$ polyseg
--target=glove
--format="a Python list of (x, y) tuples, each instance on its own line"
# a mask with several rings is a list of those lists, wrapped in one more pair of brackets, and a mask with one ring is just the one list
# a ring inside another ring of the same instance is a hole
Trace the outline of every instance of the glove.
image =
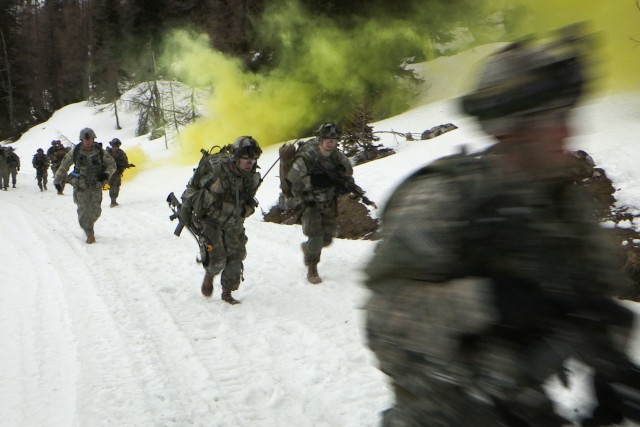
[(58, 192), (62, 192), (62, 186), (59, 184), (54, 184), (54, 186)]
[(127, 167), (136, 167), (136, 165), (131, 163), (127, 165), (129, 166)]
[(182, 205), (178, 213), (178, 216), (181, 223), (188, 227), (191, 223), (192, 217), (192, 211), (190, 207)]
[(110, 176), (106, 173), (104, 172), (97, 175), (97, 180), (100, 181), (104, 181), (108, 179), (109, 177)]

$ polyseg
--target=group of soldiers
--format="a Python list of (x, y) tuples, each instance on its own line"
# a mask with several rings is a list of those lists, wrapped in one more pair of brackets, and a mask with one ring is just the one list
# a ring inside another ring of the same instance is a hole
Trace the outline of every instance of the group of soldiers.
[[(378, 359), (380, 369), (389, 376), (396, 401), (382, 414), (383, 427), (457, 427), (480, 426), (525, 427), (558, 427), (574, 423), (557, 412), (544, 384), (554, 373), (569, 382), (566, 363), (573, 358), (591, 367), (595, 409), (578, 420), (583, 427), (608, 426), (640, 421), (640, 370), (626, 354), (636, 315), (615, 300), (624, 282), (620, 260), (609, 236), (590, 215), (591, 200), (573, 180), (574, 158), (566, 149), (569, 116), (585, 90), (586, 76), (580, 37), (567, 37), (545, 44), (532, 41), (514, 43), (492, 55), (483, 67), (476, 88), (462, 99), (461, 106), (496, 143), (483, 153), (453, 155), (437, 160), (414, 173), (393, 192), (382, 214), (382, 237), (363, 273), (371, 295), (366, 307), (367, 343)], [(222, 300), (234, 305), (240, 302), (231, 296), (243, 277), (243, 260), (246, 256), (244, 219), (254, 211), (254, 197), (261, 179), (256, 169), (261, 150), (255, 139), (243, 135), (232, 144), (231, 155), (223, 159), (205, 156), (183, 194), (178, 217), (185, 223), (198, 222), (212, 247), (201, 290), (207, 298), (212, 294), (214, 277), (221, 272)], [(302, 229), (308, 240), (301, 245), (309, 283), (321, 283), (317, 268), (322, 249), (331, 243), (335, 230), (337, 192), (334, 171), (346, 178), (353, 173), (350, 163), (336, 147), (340, 134), (334, 122), (321, 125), (314, 140), (297, 150), (294, 165), (287, 177), (302, 208)]]
[[(382, 214), (382, 237), (363, 274), (371, 295), (366, 307), (367, 342), (392, 384), (394, 403), (382, 416), (383, 427), (457, 427), (480, 426), (515, 427), (559, 427), (571, 423), (555, 410), (544, 384), (553, 373), (566, 377), (566, 361), (575, 359), (591, 367), (596, 405), (592, 413), (581, 418), (582, 427), (609, 426), (640, 419), (640, 370), (626, 354), (636, 315), (615, 301), (623, 281), (617, 253), (605, 231), (589, 216), (591, 202), (569, 176), (574, 165), (564, 146), (570, 134), (568, 120), (587, 83), (579, 37), (565, 37), (552, 43), (537, 44), (532, 41), (514, 43), (493, 54), (484, 65), (474, 91), (462, 98), (461, 106), (496, 143), (483, 153), (453, 155), (437, 160), (414, 173), (393, 192)], [(234, 305), (240, 302), (231, 295), (243, 279), (247, 237), (243, 223), (257, 208), (255, 196), (262, 179), (257, 171), (261, 148), (252, 136), (241, 136), (218, 155), (204, 155), (184, 192), (177, 212), (182, 225), (197, 225), (207, 245), (201, 292), (206, 298), (212, 296), (214, 277), (220, 275), (222, 301)], [(302, 209), (302, 230), (307, 240), (300, 245), (309, 283), (322, 283), (317, 268), (323, 248), (331, 244), (336, 228), (338, 186), (335, 177), (351, 178), (353, 170), (347, 158), (337, 147), (341, 132), (332, 121), (319, 127), (314, 139), (299, 147), (287, 178)], [(94, 224), (100, 214), (103, 184), (110, 181), (116, 189), (127, 158), (116, 139), (109, 155), (96, 143), (94, 130), (86, 128), (80, 132), (81, 143), (63, 155), (56, 166), (54, 183), (61, 194), (71, 165), (76, 165), (70, 176), (80, 224), (87, 236), (87, 243), (95, 243)], [(114, 206), (118, 192), (109, 192)], [(33, 160), (44, 158), (41, 148)]]
[[(110, 207), (115, 207), (119, 205), (117, 201), (124, 171), (128, 168), (136, 166), (129, 162), (127, 155), (121, 148), (122, 142), (116, 137), (109, 142), (110, 147), (104, 150), (101, 143), (96, 142), (96, 133), (90, 128), (85, 128), (80, 131), (80, 143), (71, 147), (65, 147), (60, 140), (53, 140), (46, 154), (42, 148), (38, 148), (36, 153), (33, 157), (32, 164), (36, 171), (37, 184), (41, 191), (46, 191), (48, 182), (47, 175), (50, 167), (54, 177), (54, 185), (58, 195), (63, 195), (67, 183), (73, 186), (73, 199), (77, 207), (78, 220), (87, 237), (86, 243), (91, 244), (95, 242), (94, 224), (101, 214), (102, 191), (107, 185), (111, 202)], [(73, 171), (69, 172), (73, 165)]]

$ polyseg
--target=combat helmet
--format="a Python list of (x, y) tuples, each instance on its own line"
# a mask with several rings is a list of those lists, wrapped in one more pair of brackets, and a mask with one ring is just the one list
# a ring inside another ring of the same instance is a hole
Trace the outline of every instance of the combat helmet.
[(483, 66), (478, 80), (473, 91), (461, 99), (462, 110), (469, 115), (476, 117), (487, 133), (496, 135), (507, 132), (519, 126), (523, 116), (555, 108), (572, 107), (577, 103), (584, 91), (586, 81), (585, 72), (585, 63), (583, 50), (585, 37), (578, 36), (578, 27), (562, 29), (551, 41), (540, 42), (533, 39), (512, 43), (492, 55)]
[(329, 122), (321, 125), (316, 132), (316, 136), (320, 139), (325, 138), (338, 139), (341, 137), (341, 133), (337, 126), (336, 122)]
[(95, 140), (96, 139), (96, 135), (94, 131), (90, 128), (85, 128), (80, 131), (79, 138), (80, 140), (92, 138)]
[(253, 137), (249, 136), (241, 136), (236, 139), (231, 145), (231, 161), (235, 163), (240, 157), (246, 156), (250, 158), (258, 159), (262, 153), (262, 151), (257, 141)]
[(109, 143), (112, 147), (115, 146), (121, 146), (122, 143), (121, 142), (118, 138), (113, 138)]

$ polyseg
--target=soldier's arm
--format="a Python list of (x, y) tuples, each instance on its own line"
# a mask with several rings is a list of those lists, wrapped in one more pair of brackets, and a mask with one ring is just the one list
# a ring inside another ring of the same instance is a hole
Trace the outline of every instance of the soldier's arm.
[(305, 194), (311, 193), (312, 189), (311, 181), (309, 175), (307, 165), (302, 155), (297, 156), (287, 177), (287, 179), (291, 182), (293, 195), (299, 198), (304, 198)]
[(114, 174), (117, 168), (116, 161), (115, 163), (114, 157), (109, 154), (105, 153), (103, 157), (104, 167), (104, 172), (108, 175), (110, 179), (113, 174)]
[(441, 282), (464, 276), (466, 259), (462, 257), (462, 239), (464, 232), (464, 204), (457, 187), (448, 177), (436, 173), (415, 177), (398, 188), (387, 203), (382, 219), (382, 238), (376, 249), (375, 254), (366, 270), (369, 276), (368, 285), (372, 287), (385, 284), (388, 277), (434, 282)]

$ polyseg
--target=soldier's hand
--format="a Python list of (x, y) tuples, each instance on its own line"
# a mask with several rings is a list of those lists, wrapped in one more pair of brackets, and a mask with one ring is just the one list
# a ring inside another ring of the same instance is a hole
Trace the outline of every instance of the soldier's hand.
[(131, 163), (127, 165), (129, 166), (127, 167), (136, 167), (136, 165)]
[(102, 181), (108, 180), (109, 176), (106, 172), (103, 172), (97, 175), (97, 180)]

